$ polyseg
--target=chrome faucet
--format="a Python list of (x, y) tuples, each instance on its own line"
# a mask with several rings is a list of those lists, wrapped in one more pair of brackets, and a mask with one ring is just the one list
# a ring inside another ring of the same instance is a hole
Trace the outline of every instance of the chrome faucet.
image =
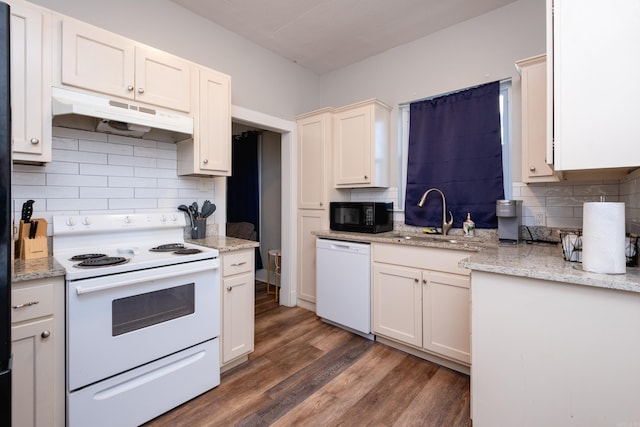
[(430, 192), (435, 191), (439, 193), (442, 199), (442, 210), (443, 214), (442, 225), (442, 231), (443, 235), (447, 235), (449, 230), (453, 227), (453, 216), (451, 211), (449, 211), (450, 219), (449, 223), (446, 220), (446, 202), (445, 197), (442, 191), (436, 188), (431, 188), (426, 191), (422, 196), (420, 200), (417, 205), (418, 207), (422, 208), (425, 202), (427, 197)]

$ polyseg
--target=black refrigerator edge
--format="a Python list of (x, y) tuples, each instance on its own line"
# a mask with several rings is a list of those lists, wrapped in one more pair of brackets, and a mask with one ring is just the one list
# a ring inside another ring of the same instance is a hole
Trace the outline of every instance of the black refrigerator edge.
[(11, 250), (12, 246), (11, 195), (12, 164), (10, 90), (10, 12), (9, 7), (6, 3), (0, 2), (0, 210), (0, 355), (0, 426), (11, 426), (11, 312), (10, 308), (11, 298), (10, 289), (12, 270), (12, 257)]

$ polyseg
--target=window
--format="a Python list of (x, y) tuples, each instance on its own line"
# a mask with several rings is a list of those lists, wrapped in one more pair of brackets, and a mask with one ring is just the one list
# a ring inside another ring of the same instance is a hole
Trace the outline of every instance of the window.
[[(510, 148), (510, 112), (511, 90), (511, 80), (500, 82), (500, 105), (501, 127), (503, 169), (504, 182), (503, 182), (505, 198), (508, 199), (512, 198), (512, 184)], [(410, 117), (410, 103), (406, 103), (399, 106), (398, 147), (398, 210), (404, 211), (407, 173), (409, 131)], [(431, 99), (442, 96), (441, 94), (433, 97), (424, 99)]]

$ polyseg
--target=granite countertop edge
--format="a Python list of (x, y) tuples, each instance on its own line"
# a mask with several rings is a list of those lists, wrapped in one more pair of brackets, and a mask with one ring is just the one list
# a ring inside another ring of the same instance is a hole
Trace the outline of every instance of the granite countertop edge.
[(537, 243), (499, 244), (494, 236), (471, 238), (467, 244), (464, 236), (448, 236), (458, 241), (457, 243), (438, 242), (437, 238), (446, 239), (446, 236), (438, 236), (433, 241), (407, 240), (398, 237), (398, 235), (412, 233), (391, 232), (374, 234), (343, 232), (331, 230), (312, 231), (316, 237), (366, 243), (388, 243), (413, 246), (463, 250), (469, 252), (469, 256), (459, 262), (459, 266), (474, 271), (479, 271), (579, 285), (634, 292), (640, 292), (640, 268), (627, 266), (625, 274), (603, 274), (584, 271), (581, 263), (564, 261), (560, 243)]
[(25, 281), (50, 278), (64, 276), (66, 273), (65, 269), (51, 256), (35, 259), (15, 259), (14, 261), (13, 268), (12, 283), (16, 283)]
[(206, 247), (216, 249), (221, 253), (230, 252), (239, 250), (255, 248), (260, 246), (260, 242), (225, 236), (209, 236), (202, 239), (186, 239), (187, 242)]

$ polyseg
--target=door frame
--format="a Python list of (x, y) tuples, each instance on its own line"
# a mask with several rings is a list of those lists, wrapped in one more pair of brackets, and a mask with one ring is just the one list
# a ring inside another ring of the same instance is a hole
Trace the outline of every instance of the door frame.
[[(281, 243), (281, 255), (282, 253), (280, 304), (291, 307), (296, 306), (297, 302), (296, 287), (293, 280), (296, 276), (297, 258), (295, 248), (297, 229), (290, 224), (295, 224), (295, 195), (297, 191), (296, 168), (296, 125), (295, 121), (286, 120), (238, 106), (232, 105), (231, 114), (233, 121), (261, 129), (272, 131), (281, 135)], [(226, 178), (217, 178), (216, 187), (216, 201), (224, 200), (221, 207), (224, 214), (223, 230), (226, 223)]]

